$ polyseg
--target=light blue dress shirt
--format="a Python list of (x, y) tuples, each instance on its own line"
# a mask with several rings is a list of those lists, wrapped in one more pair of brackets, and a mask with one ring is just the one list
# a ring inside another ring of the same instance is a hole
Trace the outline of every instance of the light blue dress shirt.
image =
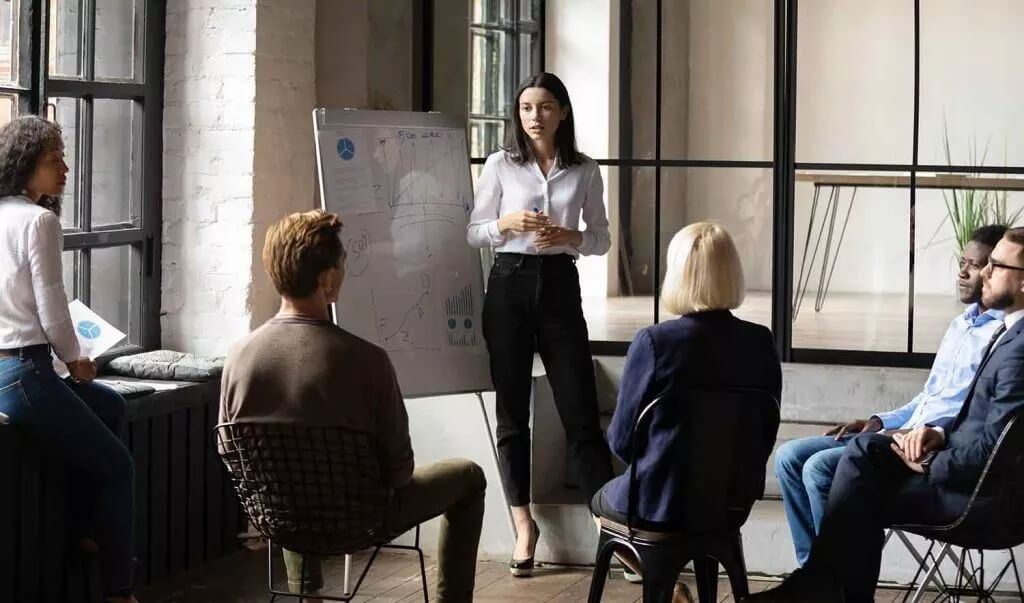
[(884, 429), (911, 429), (931, 423), (938, 419), (957, 415), (965, 399), (989, 342), (1003, 321), (1004, 315), (1001, 311), (991, 310), (981, 313), (977, 304), (971, 304), (963, 314), (953, 319), (939, 346), (933, 366), (922, 392), (905, 405), (893, 411), (875, 414), (883, 423)]

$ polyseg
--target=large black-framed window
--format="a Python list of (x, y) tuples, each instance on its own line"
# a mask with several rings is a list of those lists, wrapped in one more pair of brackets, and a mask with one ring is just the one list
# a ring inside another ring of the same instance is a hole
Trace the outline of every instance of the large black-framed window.
[[(947, 0), (933, 2), (872, 0), (839, 10), (835, 4), (777, 0), (752, 3), (740, 0), (645, 1), (610, 3), (618, 18), (612, 30), (618, 63), (614, 139), (609, 156), (596, 158), (604, 168), (615, 246), (611, 253), (609, 298), (587, 310), (594, 353), (624, 354), (637, 327), (668, 318), (657, 302), (668, 240), (681, 225), (705, 218), (725, 223), (735, 238), (748, 273), (748, 300), (737, 314), (772, 327), (781, 357), (789, 362), (928, 367), (948, 322), (963, 308), (955, 294), (957, 240), (949, 223), (955, 210), (963, 214), (964, 200), (988, 202), (991, 211), (977, 223), (1021, 216), (1024, 205), (1024, 149), (1016, 144), (1021, 114), (999, 99), (1017, 96), (1005, 71), (1018, 37), (1004, 25), (1024, 16), (1008, 5), (989, 11)], [(473, 163), (480, 164), (497, 143), (473, 147)], [(551, 47), (559, 32), (542, 32)]]
[(165, 0), (5, 0), (0, 8), (0, 122), (22, 114), (39, 114), (62, 125), (69, 173), (60, 217), (64, 228), (64, 281), (69, 298), (78, 298), (129, 336), (117, 352), (157, 348), (159, 344), (162, 125)]
[(541, 70), (543, 63), (543, 0), (471, 0), (470, 29), (470, 55), (471, 69), (469, 130), (470, 154), (475, 157), (485, 155), (503, 143), (506, 127), (511, 123), (513, 95), (520, 81), (530, 74)]

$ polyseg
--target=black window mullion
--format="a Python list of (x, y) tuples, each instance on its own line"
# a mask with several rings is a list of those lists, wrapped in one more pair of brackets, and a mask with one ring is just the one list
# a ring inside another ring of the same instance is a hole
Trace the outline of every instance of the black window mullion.
[(147, 237), (147, 232), (140, 228), (124, 228), (115, 230), (101, 230), (88, 232), (76, 231), (64, 232), (64, 250), (119, 246), (127, 244), (141, 244)]
[(78, 147), (77, 151), (78, 179), (78, 193), (76, 198), (78, 207), (79, 226), (82, 230), (87, 232), (92, 229), (92, 176), (93, 163), (92, 159), (93, 149), (93, 98), (86, 97), (78, 101)]
[(57, 77), (48, 79), (49, 93), (54, 96), (71, 97), (79, 97), (92, 96), (113, 99), (136, 99), (143, 98), (148, 90), (144, 85), (132, 82), (104, 81), (87, 81)]
[(75, 277), (78, 299), (84, 304), (88, 306), (91, 304), (91, 248), (85, 248), (80, 250), (77, 256), (75, 271)]
[(656, 8), (655, 89), (655, 157), (656, 164), (654, 168), (654, 231), (652, 239), (653, 247), (653, 262), (654, 266), (653, 275), (653, 321), (656, 325), (659, 321), (660, 307), (659, 301), (661, 284), (660, 280), (661, 262), (660, 240), (661, 220), (661, 169), (662, 159), (661, 155), (662, 87), (662, 23), (663, 7), (662, 0), (657, 0)]
[(25, 55), (20, 58), (20, 66), (27, 66), (28, 71), (20, 76), (22, 83), (27, 85), (30, 90), (24, 112), (26, 114), (42, 114), (45, 106), (48, 51), (48, 31), (49, 19), (48, 2), (44, 0), (24, 0), (22, 7), (22, 22), (29, 25), (21, 30), (19, 50)]
[(146, 0), (142, 21), (143, 34), (138, 41), (143, 48), (144, 63), (139, 67), (145, 94), (140, 106), (142, 133), (140, 137), (139, 174), (141, 224), (145, 237), (142, 249), (140, 300), (141, 322), (138, 341), (145, 349), (156, 349), (160, 344), (161, 257), (162, 187), (162, 108), (164, 89), (164, 55), (166, 0)]
[(84, 81), (91, 81), (95, 79), (95, 9), (96, 11), (95, 0), (81, 0), (79, 26), (79, 37), (80, 51), (78, 55), (79, 63), (79, 68), (78, 72)]

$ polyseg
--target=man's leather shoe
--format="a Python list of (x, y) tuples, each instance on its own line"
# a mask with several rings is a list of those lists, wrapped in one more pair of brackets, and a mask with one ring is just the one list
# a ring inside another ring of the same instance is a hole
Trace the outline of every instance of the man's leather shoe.
[(843, 603), (844, 599), (841, 587), (833, 580), (807, 571), (803, 569), (798, 569), (775, 588), (745, 597), (742, 601), (773, 603)]

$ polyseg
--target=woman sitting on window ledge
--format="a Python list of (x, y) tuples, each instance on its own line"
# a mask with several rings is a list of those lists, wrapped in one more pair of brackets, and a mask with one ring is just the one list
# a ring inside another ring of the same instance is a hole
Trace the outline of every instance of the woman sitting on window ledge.
[[(82, 494), (78, 510), (83, 548), (98, 553), (106, 599), (113, 603), (133, 602), (133, 459), (120, 438), (125, 423), (125, 400), (110, 388), (93, 382), (97, 367), (90, 358), (81, 357), (63, 283), (61, 224), (57, 213), (68, 170), (64, 157), (64, 147), (59, 126), (38, 117), (21, 117), (0, 128), (0, 411), (16, 426), (38, 438), (45, 448), (59, 452), (73, 469), (69, 474), (74, 481), (69, 491)], [(67, 366), (70, 376), (66, 381), (57, 375), (51, 361), (51, 349)]]

